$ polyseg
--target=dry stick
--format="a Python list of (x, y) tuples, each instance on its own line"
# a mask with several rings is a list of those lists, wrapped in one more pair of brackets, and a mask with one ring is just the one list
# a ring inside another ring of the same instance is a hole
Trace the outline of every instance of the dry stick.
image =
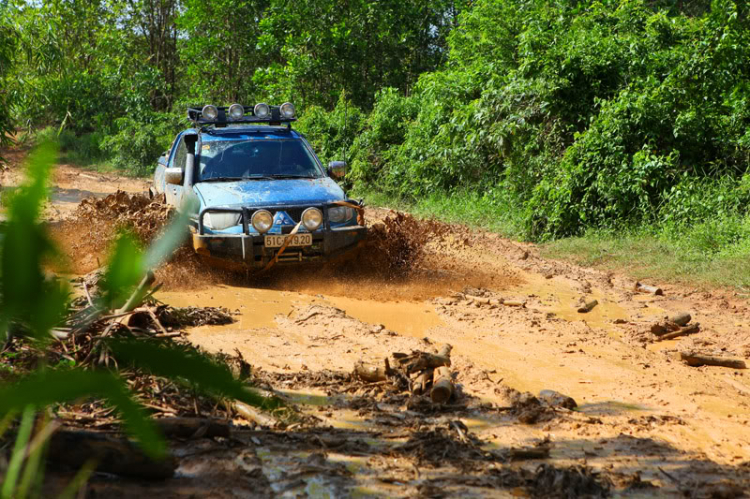
[(235, 401), (233, 404), (235, 409), (238, 414), (247, 420), (255, 423), (261, 426), (272, 427), (270, 428), (277, 426), (278, 422), (275, 418), (263, 414), (262, 412), (251, 406), (239, 401)]
[(452, 396), (454, 392), (454, 386), (452, 380), (450, 369), (444, 366), (441, 366), (434, 369), (433, 386), (430, 395), (433, 403), (441, 404), (447, 402)]
[(89, 292), (87, 284), (84, 279), (83, 283), (84, 291), (86, 295), (89, 305), (93, 307), (94, 305), (92, 298)]
[(115, 314), (120, 314), (132, 311), (135, 308), (140, 304), (148, 292), (148, 290), (155, 281), (155, 274), (150, 270), (148, 270), (136, 289), (122, 307), (115, 312)]
[(664, 321), (652, 325), (650, 329), (651, 333), (658, 336), (662, 336), (668, 333), (680, 330), (680, 325), (670, 321)]
[(730, 358), (710, 356), (692, 352), (681, 352), (679, 357), (690, 366), (696, 367), (706, 365), (732, 368), (737, 369), (745, 369), (746, 365), (743, 360)]
[(511, 306), (525, 308), (526, 302), (527, 301), (517, 300), (502, 300), (502, 304), (506, 306)]
[(663, 295), (663, 290), (659, 287), (648, 285), (637, 282), (635, 285), (635, 290), (639, 292), (652, 294), (657, 295)]
[(587, 313), (591, 311), (592, 309), (598, 305), (598, 301), (596, 299), (586, 302), (580, 307), (576, 310), (580, 313)]
[(412, 394), (420, 395), (426, 392), (429, 384), (430, 384), (433, 377), (433, 369), (429, 369), (419, 374), (412, 384)]
[(700, 324), (696, 323), (682, 328), (677, 331), (665, 334), (658, 337), (656, 341), (661, 341), (673, 339), (679, 337), (688, 335), (698, 333)]
[[(148, 313), (151, 317), (153, 321), (160, 331), (163, 336), (168, 336), (169, 334), (168, 332), (161, 323), (152, 309), (148, 308), (146, 308), (146, 309)], [(176, 334), (179, 335), (179, 333)]]

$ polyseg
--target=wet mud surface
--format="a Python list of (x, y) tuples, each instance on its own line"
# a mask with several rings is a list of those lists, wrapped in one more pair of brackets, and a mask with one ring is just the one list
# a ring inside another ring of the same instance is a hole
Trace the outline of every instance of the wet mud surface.
[[(396, 234), (396, 244), (371, 250), (340, 266), (276, 271), (260, 277), (219, 273), (203, 267), (189, 255), (179, 255), (160, 275), (165, 284), (155, 297), (172, 306), (224, 307), (236, 315), (232, 324), (189, 327), (187, 339), (208, 352), (238, 353), (253, 366), (254, 383), (279, 394), (310, 418), (280, 428), (234, 420), (231, 438), (188, 438), (171, 443), (181, 463), (174, 478), (158, 483), (95, 475), (86, 492), (92, 497), (307, 497), (741, 497), (750, 487), (750, 378), (747, 370), (711, 366), (689, 367), (676, 356), (687, 349), (747, 360), (750, 355), (750, 304), (732, 291), (695, 289), (663, 284), (663, 295), (638, 293), (628, 276), (600, 272), (540, 258), (535, 247), (459, 226), (420, 221), (372, 208), (365, 213), (375, 238)], [(369, 384), (350, 375), (358, 361), (377, 363), (397, 352), (436, 352), (447, 343), (453, 346), (450, 368), (458, 394), (447, 404), (437, 405), (388, 380)], [(650, 331), (651, 324), (684, 310), (701, 326), (697, 334), (659, 342)], [(90, 265), (103, 257), (105, 247), (90, 248)], [(83, 254), (63, 244), (73, 261), (83, 261)], [(598, 301), (588, 313), (577, 312), (583, 302)], [(64, 472), (52, 477), (65, 484)]]

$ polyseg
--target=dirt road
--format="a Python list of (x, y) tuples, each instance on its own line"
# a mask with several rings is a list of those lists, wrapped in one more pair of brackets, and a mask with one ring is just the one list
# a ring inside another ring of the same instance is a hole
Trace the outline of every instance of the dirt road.
[[(739, 497), (750, 485), (750, 371), (718, 367), (688, 367), (675, 356), (686, 349), (743, 359), (750, 358), (750, 309), (746, 300), (729, 290), (700, 290), (660, 284), (664, 295), (637, 293), (631, 279), (540, 258), (535, 247), (462, 227), (445, 227), (425, 247), (425, 258), (405, 276), (388, 278), (363, 268), (344, 273), (329, 269), (285, 270), (257, 280), (203, 281), (199, 267), (190, 280), (169, 281), (157, 297), (170, 305), (220, 306), (239, 311), (236, 324), (190, 329), (189, 339), (209, 351), (240, 352), (260, 377), (285, 394), (341, 440), (332, 442), (323, 437), (258, 437), (253, 455), (271, 494), (293, 497), (303, 492), (316, 496), (460, 496), (557, 495), (598, 495), (602, 490), (589, 488), (588, 473), (602, 473), (595, 481), (624, 496)], [(353, 388), (346, 376), (358, 361), (380, 362), (394, 352), (435, 351), (445, 344), (452, 345), (452, 369), (465, 401), (442, 408), (412, 407), (413, 401), (391, 396), (380, 388)], [(141, 191), (144, 183), (59, 168), (57, 195), (49, 212), (64, 218), (69, 198), (107, 193), (124, 186)], [(657, 321), (682, 310), (689, 312), (700, 333), (659, 342), (649, 329)], [(529, 411), (525, 391), (537, 396), (541, 390), (554, 390), (577, 401), (575, 411), (555, 406)], [(521, 488), (523, 469), (541, 483), (545, 481), (543, 463), (561, 469), (579, 469), (578, 475), (555, 475), (563, 488)], [(483, 453), (528, 447), (541, 443), (551, 449), (547, 459), (490, 459)], [(387, 210), (367, 210), (370, 223), (386, 217)], [(599, 303), (588, 313), (577, 312), (582, 302), (595, 299)], [(294, 477), (285, 471), (304, 462), (307, 472)], [(500, 300), (522, 302), (524, 306), (501, 305)], [(102, 255), (89, 254), (90, 264)]]

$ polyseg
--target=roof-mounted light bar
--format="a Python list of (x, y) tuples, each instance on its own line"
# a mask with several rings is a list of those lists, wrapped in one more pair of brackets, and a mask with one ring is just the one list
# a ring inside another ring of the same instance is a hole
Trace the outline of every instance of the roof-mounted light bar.
[(231, 124), (266, 123), (273, 125), (278, 125), (285, 123), (289, 125), (296, 120), (296, 111), (293, 105), (287, 102), (279, 106), (270, 106), (265, 103), (259, 103), (254, 106), (244, 106), (240, 104), (233, 104), (228, 107), (220, 107), (209, 104), (204, 106), (190, 106), (187, 111), (188, 119), (199, 125), (214, 125), (221, 127)]

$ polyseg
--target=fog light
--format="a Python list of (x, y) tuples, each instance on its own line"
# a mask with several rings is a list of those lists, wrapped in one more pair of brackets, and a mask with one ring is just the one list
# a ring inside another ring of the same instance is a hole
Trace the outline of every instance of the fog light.
[(273, 223), (273, 215), (269, 211), (265, 210), (258, 210), (252, 215), (251, 220), (252, 225), (258, 232), (262, 234), (268, 231), (272, 227)]
[(303, 212), (301, 217), (302, 223), (308, 231), (313, 231), (317, 229), (321, 224), (323, 220), (323, 216), (321, 211), (316, 208), (312, 207), (307, 209)]
[(280, 111), (281, 115), (285, 118), (290, 119), (295, 117), (295, 109), (294, 107), (291, 103), (287, 102), (280, 106)]
[(229, 108), (228, 112), (232, 119), (238, 120), (243, 118), (245, 113), (243, 105), (237, 104), (232, 104)]
[(348, 220), (353, 217), (353, 209), (346, 207), (341, 206), (329, 208), (328, 213), (330, 221), (336, 223), (340, 223)]
[(240, 218), (240, 214), (226, 212), (224, 213), (219, 213), (216, 212), (212, 213), (207, 213), (204, 217), (204, 225), (213, 230), (221, 230), (238, 225)]
[(216, 106), (212, 105), (207, 105), (203, 107), (202, 112), (202, 116), (207, 119), (211, 121), (216, 120), (218, 116), (218, 109)]
[(271, 113), (268, 104), (264, 103), (258, 103), (254, 108), (254, 115), (258, 118), (264, 119), (269, 117)]

